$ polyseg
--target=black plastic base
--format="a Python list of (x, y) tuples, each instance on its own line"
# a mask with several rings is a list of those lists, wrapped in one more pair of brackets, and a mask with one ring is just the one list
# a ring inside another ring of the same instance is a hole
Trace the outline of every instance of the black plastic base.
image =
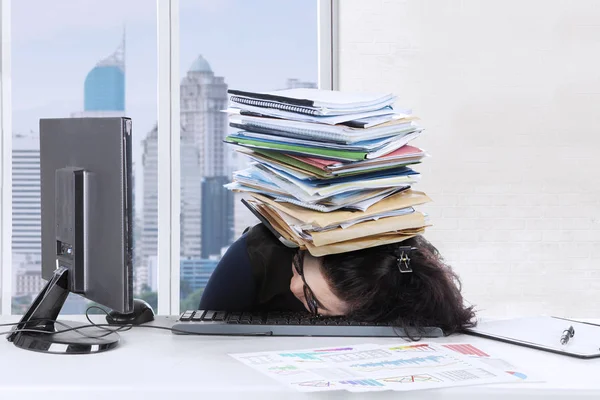
[(134, 304), (133, 313), (125, 314), (114, 311), (112, 311), (107, 315), (106, 319), (109, 324), (116, 325), (138, 325), (149, 322), (154, 321), (154, 313), (150, 305), (142, 299), (134, 299)]
[[(45, 286), (35, 299), (19, 323), (11, 331), (7, 336), (7, 340), (14, 343), (18, 347), (23, 349), (41, 352), (61, 354), (86, 354), (102, 352), (117, 347), (119, 340), (119, 335), (106, 329), (94, 327), (89, 327), (90, 323), (81, 323), (69, 321), (56, 321), (61, 309), (69, 293), (68, 276), (69, 271), (64, 267), (59, 267)], [(85, 326), (88, 328), (60, 332), (72, 328)]]
[[(47, 327), (38, 326), (34, 328), (24, 328), (28, 331), (20, 331), (13, 342), (15, 346), (28, 350), (56, 354), (86, 354), (102, 352), (115, 348), (119, 342), (119, 334), (101, 328), (89, 327), (82, 329), (65, 332), (59, 332), (67, 329), (85, 326), (89, 326), (89, 324), (61, 320)], [(29, 331), (29, 329), (40, 331), (38, 332)]]

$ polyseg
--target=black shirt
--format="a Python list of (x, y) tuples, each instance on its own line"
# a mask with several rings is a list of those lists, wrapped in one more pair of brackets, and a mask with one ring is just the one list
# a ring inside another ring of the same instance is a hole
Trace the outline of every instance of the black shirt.
[(245, 233), (235, 242), (231, 245), (220, 261), (210, 278), (205, 288), (198, 309), (209, 310), (240, 311), (306, 311), (304, 305), (290, 292), (290, 282), (293, 274), (292, 269), (292, 259), (296, 250), (285, 246), (262, 224), (258, 224)]

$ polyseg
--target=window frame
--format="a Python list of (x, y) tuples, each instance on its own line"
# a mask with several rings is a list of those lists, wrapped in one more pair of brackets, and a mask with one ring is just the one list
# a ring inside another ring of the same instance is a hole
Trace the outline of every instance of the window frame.
[[(158, 269), (157, 273), (158, 301), (157, 313), (161, 315), (178, 315), (180, 303), (180, 173), (180, 119), (179, 28), (179, 0), (156, 0), (157, 16), (157, 85), (158, 99), (157, 103), (158, 129)], [(12, 127), (11, 80), (11, 0), (0, 0), (0, 157), (0, 315), (12, 315)], [(337, 89), (337, 18), (338, 0), (317, 0), (318, 58), (318, 87), (325, 89)]]

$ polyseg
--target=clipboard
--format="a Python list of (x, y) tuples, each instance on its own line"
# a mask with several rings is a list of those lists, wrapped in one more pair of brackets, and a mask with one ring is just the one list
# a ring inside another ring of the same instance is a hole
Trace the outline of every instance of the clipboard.
[(465, 333), (473, 335), (550, 352), (562, 355), (585, 359), (600, 358), (600, 325), (552, 316), (537, 316), (502, 320), (481, 321), (476, 327), (466, 329)]

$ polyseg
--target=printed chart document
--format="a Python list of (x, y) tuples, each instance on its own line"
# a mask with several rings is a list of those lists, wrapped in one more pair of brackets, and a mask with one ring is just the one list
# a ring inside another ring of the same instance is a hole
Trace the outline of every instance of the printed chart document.
[(528, 381), (527, 374), (506, 362), (492, 357), (482, 350), (470, 344), (404, 343), (396, 345), (385, 345), (363, 344), (351, 346), (298, 350), (288, 350), (252, 353), (230, 354), (237, 360), (286, 385), (303, 392), (339, 390), (355, 392), (394, 390), (404, 391), (496, 383), (511, 383)]

